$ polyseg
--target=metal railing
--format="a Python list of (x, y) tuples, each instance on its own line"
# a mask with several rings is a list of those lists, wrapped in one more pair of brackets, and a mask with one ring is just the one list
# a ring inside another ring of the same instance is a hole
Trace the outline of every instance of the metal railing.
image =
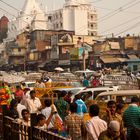
[(13, 119), (7, 116), (2, 117), (4, 116), (1, 113), (0, 116), (0, 126), (1, 124), (0, 140), (14, 140), (12, 139), (17, 140), (66, 140), (68, 139), (57, 134), (47, 131), (39, 129), (34, 127), (30, 127), (28, 126), (22, 125), (18, 123)]
[(136, 78), (126, 77), (122, 77), (124, 76), (120, 77), (107, 77), (103, 79), (103, 86), (112, 86), (116, 85), (121, 87), (121, 89), (139, 89), (139, 86), (138, 81)]
[(3, 138), (3, 116), (1, 112), (0, 114), (0, 140), (4, 139)]

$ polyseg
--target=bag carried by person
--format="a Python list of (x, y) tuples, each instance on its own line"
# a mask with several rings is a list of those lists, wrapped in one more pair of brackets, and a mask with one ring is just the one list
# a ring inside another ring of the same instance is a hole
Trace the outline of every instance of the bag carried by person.
[(59, 115), (57, 113), (55, 116), (54, 124), (54, 128), (57, 130), (62, 132), (63, 130), (64, 132), (64, 127), (63, 122)]

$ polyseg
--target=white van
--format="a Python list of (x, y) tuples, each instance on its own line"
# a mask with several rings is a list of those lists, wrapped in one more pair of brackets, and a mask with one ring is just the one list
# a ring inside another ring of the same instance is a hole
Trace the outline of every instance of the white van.
[(81, 91), (80, 91), (75, 94), (73, 94), (71, 98), (73, 102), (75, 95), (76, 95), (80, 94), (83, 100), (85, 97), (86, 96), (88, 96), (88, 100), (94, 100), (97, 96), (99, 94), (103, 92), (115, 91), (119, 90), (119, 86), (114, 86), (112, 87), (102, 87), (90, 88), (86, 88)]
[(140, 97), (140, 90), (122, 90), (118, 91), (111, 91), (107, 92), (109, 91), (101, 93), (98, 95), (97, 96), (95, 100), (98, 102), (103, 102), (101, 101), (106, 102), (107, 102), (111, 100), (113, 100), (117, 102), (121, 102), (119, 101), (126, 103), (130, 103), (131, 102), (131, 98), (135, 96)]

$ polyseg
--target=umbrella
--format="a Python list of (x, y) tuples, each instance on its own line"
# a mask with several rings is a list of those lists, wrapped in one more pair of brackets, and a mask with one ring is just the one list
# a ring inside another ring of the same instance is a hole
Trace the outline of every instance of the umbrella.
[(60, 67), (57, 67), (53, 70), (60, 71), (64, 71), (64, 69)]

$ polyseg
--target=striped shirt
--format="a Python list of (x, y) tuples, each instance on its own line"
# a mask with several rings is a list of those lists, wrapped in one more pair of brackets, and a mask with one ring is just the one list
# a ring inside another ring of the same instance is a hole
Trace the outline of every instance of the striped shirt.
[(136, 104), (133, 104), (129, 105), (129, 106), (125, 111), (123, 115), (124, 125), (126, 126), (127, 130), (127, 136), (130, 137), (131, 132), (134, 127), (139, 128), (140, 128), (140, 109)]
[(84, 123), (82, 118), (78, 115), (75, 113), (73, 113), (65, 117), (65, 124), (68, 135), (70, 135), (72, 138), (72, 140), (76, 140), (81, 137), (82, 137), (82, 131)]

